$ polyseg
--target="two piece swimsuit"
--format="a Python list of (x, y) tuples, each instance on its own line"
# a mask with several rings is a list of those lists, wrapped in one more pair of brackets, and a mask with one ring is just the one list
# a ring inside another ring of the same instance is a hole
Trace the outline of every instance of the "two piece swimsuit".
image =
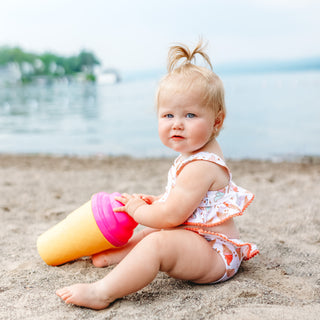
[(187, 229), (196, 232), (204, 237), (210, 243), (212, 247), (222, 258), (226, 267), (226, 272), (217, 282), (221, 282), (227, 280), (236, 274), (241, 264), (242, 260), (248, 260), (254, 256), (259, 252), (256, 245), (237, 239), (231, 239), (223, 234), (209, 231), (202, 229), (204, 227), (212, 227), (217, 226), (232, 218), (243, 214), (245, 210), (252, 201), (254, 197), (252, 193), (238, 186), (232, 182), (232, 176), (230, 171), (226, 165), (223, 159), (215, 154), (206, 152), (200, 152), (185, 159), (180, 155), (174, 162), (168, 174), (168, 182), (164, 196), (158, 201), (165, 201), (169, 195), (170, 191), (175, 185), (177, 177), (185, 165), (191, 162), (200, 160), (204, 161), (208, 161), (219, 165), (226, 169), (229, 175), (229, 184), (225, 187), (219, 190), (213, 191), (208, 191), (197, 208), (183, 225)]

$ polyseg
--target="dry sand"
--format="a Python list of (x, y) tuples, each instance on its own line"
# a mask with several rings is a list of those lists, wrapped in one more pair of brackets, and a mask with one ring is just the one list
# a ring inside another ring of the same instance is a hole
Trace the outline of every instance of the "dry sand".
[(77, 282), (90, 282), (102, 278), (112, 267), (99, 269), (92, 266), (90, 259), (84, 259), (58, 267), (47, 266), (38, 255), (36, 249), (37, 236), (59, 221), (90, 198), (92, 194), (100, 191), (139, 192), (157, 194), (163, 192), (167, 171), (171, 163), (171, 159), (136, 160), (128, 158), (85, 158), (0, 155), (1, 268), (0, 297), (0, 319), (250, 319), (320, 319), (320, 161), (306, 161), (302, 163), (275, 163), (259, 161), (228, 161), (235, 182), (256, 193), (256, 199), (243, 216), (236, 218), (243, 239), (258, 244), (261, 253), (251, 260), (243, 263), (238, 274), (232, 280), (216, 285), (197, 285), (172, 279), (161, 273), (149, 286), (114, 303), (106, 310), (96, 311), (64, 304), (55, 294), (56, 288)]

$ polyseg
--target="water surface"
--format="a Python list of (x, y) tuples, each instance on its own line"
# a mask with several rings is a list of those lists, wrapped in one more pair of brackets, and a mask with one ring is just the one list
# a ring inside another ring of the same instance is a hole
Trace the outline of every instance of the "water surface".
[[(99, 85), (84, 83), (57, 83), (50, 85), (30, 85), (11, 87), (0, 87), (0, 153), (35, 153), (81, 155), (129, 155), (137, 157), (170, 156), (176, 154), (161, 144), (157, 134), (157, 124), (154, 106), (154, 95), (158, 79), (129, 81), (111, 85)], [(227, 116), (224, 127), (219, 139), (226, 157), (237, 158), (276, 159), (308, 155), (313, 156), (320, 156), (320, 89), (320, 72), (297, 72), (295, 73), (274, 73), (221, 75), (226, 90)]]

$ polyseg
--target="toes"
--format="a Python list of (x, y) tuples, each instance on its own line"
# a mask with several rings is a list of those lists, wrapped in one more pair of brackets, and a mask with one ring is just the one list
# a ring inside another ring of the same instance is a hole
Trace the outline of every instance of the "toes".
[(70, 299), (72, 295), (72, 293), (69, 288), (65, 287), (67, 288), (63, 288), (56, 291), (56, 294), (67, 303)]
[(92, 259), (92, 262), (94, 266), (100, 268), (108, 266), (108, 264), (107, 259), (100, 257), (101, 258)]

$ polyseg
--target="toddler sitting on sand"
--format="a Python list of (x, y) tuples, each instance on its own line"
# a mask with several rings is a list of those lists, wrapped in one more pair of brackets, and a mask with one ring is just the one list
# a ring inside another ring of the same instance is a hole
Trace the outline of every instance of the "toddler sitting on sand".
[[(223, 125), (226, 113), (222, 80), (212, 71), (211, 62), (200, 42), (193, 51), (183, 45), (177, 45), (170, 48), (168, 58), (168, 74), (161, 80), (157, 94), (157, 111), (159, 136), (164, 145), (180, 153), (174, 162), (168, 174), (168, 182), (165, 194), (159, 197), (144, 195), (132, 195), (124, 194), (116, 199), (124, 205), (114, 210), (116, 212), (124, 211), (146, 228), (135, 235), (124, 247), (99, 253), (92, 257), (94, 265), (101, 267), (113, 264), (118, 265), (102, 279), (94, 283), (77, 284), (57, 290), (57, 294), (66, 302), (95, 309), (103, 309), (115, 300), (146, 287), (156, 276), (160, 270), (172, 277), (197, 283), (215, 283), (227, 280), (236, 274), (243, 259), (248, 260), (259, 252), (255, 245), (242, 241), (233, 220), (236, 216), (241, 215), (254, 198), (253, 194), (233, 183), (231, 173), (225, 162), (222, 151), (216, 139)], [(208, 63), (208, 68), (195, 65), (195, 55), (199, 55)]]

